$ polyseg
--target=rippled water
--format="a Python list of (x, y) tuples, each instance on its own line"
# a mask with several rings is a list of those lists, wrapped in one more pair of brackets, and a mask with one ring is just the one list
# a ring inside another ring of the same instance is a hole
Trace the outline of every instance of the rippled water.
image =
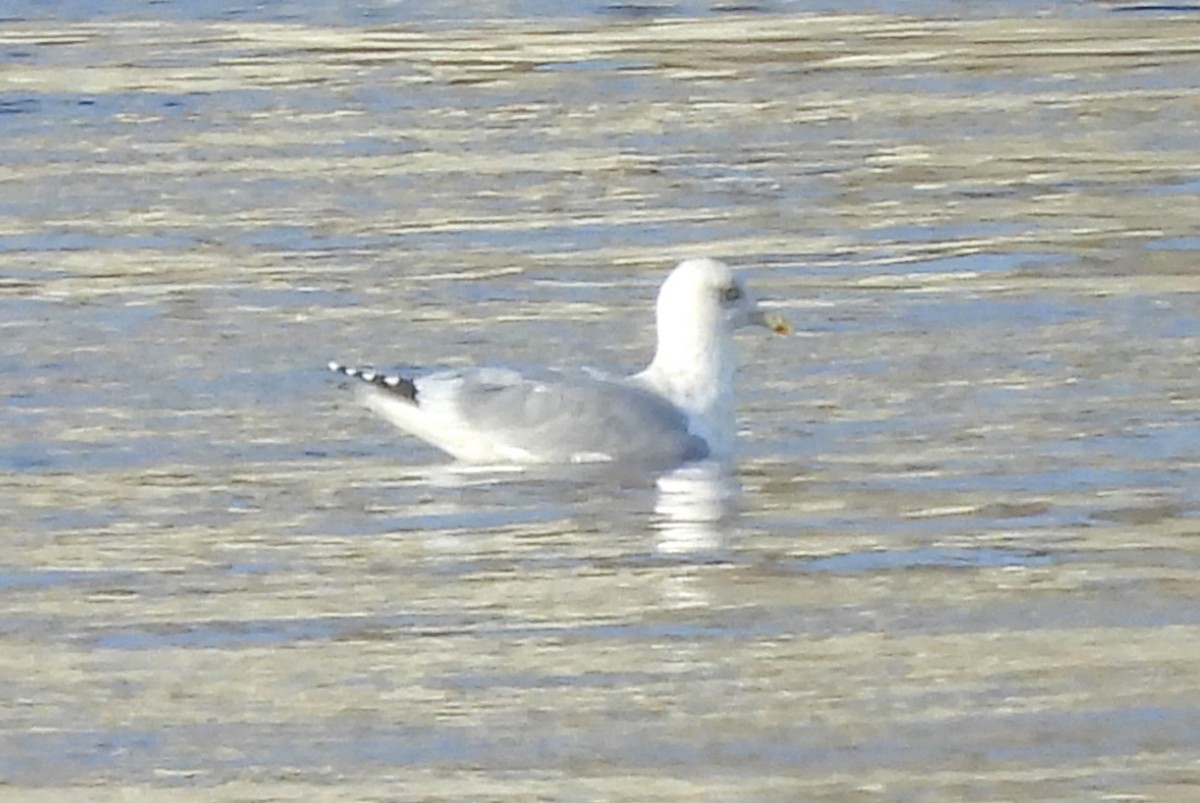
[[(8, 514), (0, 525), (0, 780), (12, 797), (88, 795), (97, 799), (1191, 800), (1200, 786), (1200, 523), (1200, 275), (1200, 16), (1184, 8), (1078, 4), (962, 4), (859, 5), (848, 15), (785, 2), (743, 6), (495, 4), (486, 14), (414, 4), (153, 7), (117, 3), (104, 13), (8, 13), (0, 43), (0, 495)], [(735, 478), (693, 468), (662, 477), (461, 469), (360, 412), (322, 367), (329, 358), (393, 367), (490, 361), (640, 368), (652, 348), (648, 305), (672, 261), (691, 254), (726, 257), (799, 326), (793, 339), (743, 338), (741, 461)]]

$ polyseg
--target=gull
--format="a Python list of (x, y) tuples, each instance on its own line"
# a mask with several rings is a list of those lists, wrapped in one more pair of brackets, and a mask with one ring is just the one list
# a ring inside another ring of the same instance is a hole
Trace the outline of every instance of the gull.
[(405, 376), (329, 362), (328, 369), (355, 380), (357, 401), (380, 417), (462, 462), (482, 464), (614, 463), (669, 467), (706, 459), (727, 461), (733, 457), (735, 434), (734, 376), (737, 365), (733, 331), (756, 325), (783, 335), (792, 327), (784, 317), (765, 312), (727, 263), (700, 257), (681, 262), (664, 281), (656, 302), (657, 348), (653, 359), (646, 369), (625, 378), (610, 378), (593, 371), (530, 373), (501, 368), (484, 367)]

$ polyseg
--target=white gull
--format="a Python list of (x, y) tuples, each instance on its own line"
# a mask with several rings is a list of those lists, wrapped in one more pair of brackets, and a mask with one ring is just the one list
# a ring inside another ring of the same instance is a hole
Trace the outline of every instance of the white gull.
[(733, 454), (735, 433), (734, 374), (737, 366), (733, 332), (745, 326), (762, 326), (785, 335), (791, 327), (783, 317), (765, 313), (726, 263), (703, 257), (680, 262), (664, 283), (656, 301), (657, 351), (648, 368), (627, 378), (609, 379), (593, 372), (532, 374), (497, 368), (450, 370), (408, 377), (330, 363), (329, 369), (356, 380), (357, 398), (365, 407), (400, 428), (464, 462), (490, 464), (617, 462), (667, 466), (708, 458), (727, 461)]

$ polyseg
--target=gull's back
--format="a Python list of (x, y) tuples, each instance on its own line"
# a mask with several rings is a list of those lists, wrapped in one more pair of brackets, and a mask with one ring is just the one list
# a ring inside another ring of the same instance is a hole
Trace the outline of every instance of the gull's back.
[(458, 458), (470, 462), (560, 463), (615, 462), (668, 466), (709, 456), (706, 442), (690, 432), (687, 416), (665, 399), (648, 390), (620, 380), (609, 380), (586, 374), (556, 374), (548, 372), (534, 377), (507, 369), (485, 368), (439, 372), (412, 380), (412, 398), (380, 383), (360, 385), (359, 396), (363, 404), (386, 420)]

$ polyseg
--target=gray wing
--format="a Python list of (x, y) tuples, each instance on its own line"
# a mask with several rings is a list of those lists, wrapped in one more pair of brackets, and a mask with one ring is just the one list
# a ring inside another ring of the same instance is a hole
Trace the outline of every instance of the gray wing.
[(687, 416), (667, 400), (644, 389), (593, 375), (547, 375), (534, 377), (503, 369), (481, 369), (473, 371), (429, 376), (424, 381), (444, 381), (452, 376), (456, 386), (446, 400), (454, 406), (457, 418), (484, 437), (534, 454), (545, 461), (562, 462), (584, 459), (607, 459), (667, 465), (707, 457), (710, 450), (704, 440), (689, 432)]

